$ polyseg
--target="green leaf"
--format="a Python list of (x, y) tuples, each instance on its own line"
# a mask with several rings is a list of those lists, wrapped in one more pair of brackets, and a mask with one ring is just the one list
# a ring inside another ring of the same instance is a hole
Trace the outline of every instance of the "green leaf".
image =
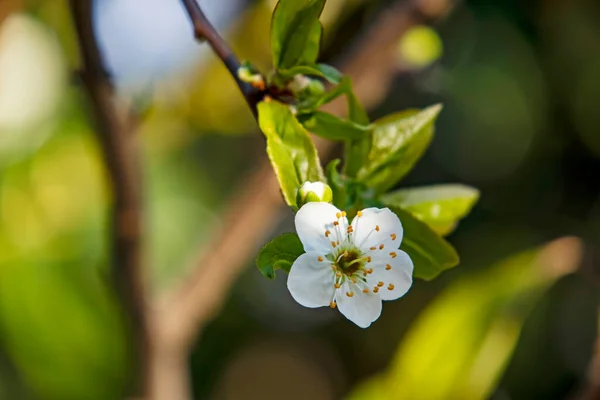
[(313, 76), (323, 78), (333, 84), (339, 84), (343, 77), (340, 71), (333, 67), (326, 64), (316, 64), (314, 65), (298, 65), (288, 69), (282, 70), (278, 70), (277, 73), (279, 79), (285, 81), (290, 79), (299, 74), (309, 76)]
[(334, 159), (327, 165), (326, 169), (326, 173), (329, 185), (331, 187), (333, 194), (333, 203), (337, 208), (342, 209), (346, 209), (348, 196), (346, 186), (344, 181), (342, 177), (338, 171), (338, 167), (341, 162), (341, 159)]
[(323, 173), (315, 147), (307, 132), (297, 120), (287, 106), (275, 101), (263, 102), (258, 104), (259, 125), (267, 140), (267, 153), (279, 181), (284, 198), (289, 206), (295, 208), (297, 191), (302, 184), (307, 181), (324, 181)]
[(357, 124), (349, 120), (342, 119), (328, 113), (320, 111), (316, 111), (311, 113), (300, 115), (298, 118), (305, 128), (311, 132), (326, 139), (339, 141), (346, 140), (356, 140), (365, 137), (370, 129), (370, 127)]
[(581, 255), (579, 239), (565, 238), (551, 243), (541, 249), (534, 249), (513, 256), (490, 267), (454, 280), (420, 315), (406, 334), (388, 371), (362, 386), (350, 396), (350, 400), (435, 399), (481, 400), (491, 397), (512, 355), (527, 317), (547, 289), (559, 278), (575, 270)]
[(276, 69), (287, 69), (297, 65), (314, 64), (318, 56), (322, 31), (322, 27), (319, 21), (320, 16), (325, 4), (325, 0), (280, 0), (275, 8), (271, 23), (271, 43), (273, 59), (273, 63)]
[(256, 265), (260, 272), (266, 277), (270, 279), (275, 279), (275, 270), (280, 269), (289, 272), (293, 263), (299, 256), (305, 252), (302, 244), (297, 234), (293, 233), (284, 233), (271, 241), (261, 249), (256, 259)]
[(394, 206), (398, 206), (410, 212), (414, 216), (428, 225), (437, 233), (441, 235), (447, 235), (451, 233), (457, 225), (459, 220), (466, 216), (477, 201), (479, 197), (479, 190), (465, 185), (457, 184), (443, 184), (428, 187), (401, 189), (384, 195), (381, 199), (384, 204)]
[(434, 123), (442, 108), (441, 105), (434, 105), (421, 111), (409, 110), (390, 115), (374, 122), (373, 135), (373, 140), (366, 163), (358, 171), (357, 178), (368, 186), (373, 188), (379, 192), (384, 192), (393, 186), (411, 170), (427, 149), (432, 139), (434, 131)]
[(437, 234), (428, 226), (414, 217), (408, 212), (398, 207), (391, 206), (390, 209), (399, 217), (404, 229), (404, 237), (401, 245), (401, 249), (407, 252), (411, 258), (414, 264), (414, 276), (421, 279), (430, 280), (435, 278), (443, 271), (459, 264), (459, 257), (455, 249), (444, 239)]

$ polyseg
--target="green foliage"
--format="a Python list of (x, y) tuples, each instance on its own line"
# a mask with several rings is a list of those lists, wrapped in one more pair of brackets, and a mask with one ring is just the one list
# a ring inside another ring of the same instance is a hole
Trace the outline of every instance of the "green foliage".
[(332, 190), (333, 194), (333, 203), (337, 208), (341, 209), (345, 209), (347, 204), (347, 197), (348, 199), (346, 184), (341, 176), (338, 171), (338, 167), (342, 161), (339, 159), (332, 160), (327, 166), (326, 171), (327, 179)]
[(311, 65), (298, 65), (288, 69), (281, 69), (277, 71), (277, 76), (280, 80), (285, 81), (291, 79), (297, 75), (302, 75), (320, 77), (325, 79), (332, 84), (338, 84), (343, 80), (343, 75), (335, 68), (326, 64), (313, 64)]
[(409, 212), (398, 207), (389, 207), (399, 218), (402, 223), (404, 230), (404, 237), (400, 248), (409, 254), (414, 264), (414, 276), (421, 279), (430, 280), (435, 278), (444, 270), (454, 267), (459, 263), (459, 257), (454, 248), (444, 239), (437, 234), (428, 226), (413, 216)]
[(256, 259), (256, 264), (260, 272), (266, 277), (270, 279), (275, 279), (275, 270), (280, 269), (289, 272), (293, 263), (304, 251), (303, 246), (297, 234), (293, 233), (284, 233), (271, 241), (261, 249)]
[(273, 63), (276, 69), (287, 69), (299, 65), (311, 65), (315, 63), (318, 56), (322, 31), (322, 27), (319, 21), (319, 17), (325, 5), (325, 0), (280, 0), (274, 11), (271, 24), (271, 43), (273, 59)]
[(520, 333), (526, 318), (545, 290), (560, 277), (572, 270), (575, 261), (569, 259), (567, 268), (558, 268), (553, 262), (557, 255), (564, 260), (561, 250), (562, 242), (558, 241), (544, 248), (532, 250), (511, 257), (481, 272), (463, 277), (455, 281), (425, 310), (411, 327), (399, 347), (388, 371), (354, 391), (348, 398), (352, 400), (389, 400), (401, 398), (478, 400), (490, 397), (506, 366), (518, 341)]
[(261, 129), (267, 139), (267, 152), (280, 184), (284, 198), (290, 207), (296, 207), (296, 197), (299, 187), (306, 181), (316, 182), (324, 180), (321, 165), (314, 146), (307, 132), (297, 120), (287, 106), (275, 101), (262, 102), (258, 105), (259, 123)]
[(374, 122), (373, 137), (373, 142), (366, 161), (359, 170), (357, 179), (381, 193), (391, 188), (410, 171), (426, 150), (430, 143), (434, 132), (434, 122), (441, 110), (441, 105), (435, 105), (421, 111), (409, 110), (391, 115)]
[(390, 206), (398, 206), (409, 212), (414, 216), (428, 225), (439, 235), (448, 235), (454, 230), (460, 219), (467, 215), (479, 197), (479, 190), (465, 185), (457, 184), (444, 184), (420, 188), (415, 188), (401, 189), (387, 194), (381, 197), (383, 203)]
[(349, 140), (360, 140), (369, 134), (370, 127), (366, 126), (360, 125), (349, 120), (343, 119), (321, 111), (315, 111), (309, 114), (300, 115), (298, 118), (305, 128), (311, 132), (326, 139), (338, 141)]
[[(267, 81), (275, 100), (259, 104), (259, 124), (267, 139), (267, 152), (279, 181), (284, 198), (295, 211), (301, 206), (297, 199), (299, 187), (305, 182), (324, 181), (316, 151), (306, 131), (329, 140), (345, 142), (343, 170), (338, 171), (341, 161), (336, 159), (327, 166), (327, 182), (333, 191), (333, 204), (352, 217), (362, 208), (390, 206), (399, 216), (405, 228), (405, 235), (402, 248), (408, 252), (415, 264), (415, 277), (432, 280), (442, 271), (458, 264), (459, 258), (453, 247), (440, 236), (451, 233), (458, 221), (468, 213), (478, 197), (477, 190), (461, 186), (441, 186), (419, 189), (407, 189), (387, 194), (414, 166), (428, 148), (434, 133), (434, 123), (442, 107), (438, 104), (421, 110), (405, 110), (380, 119), (372, 123), (356, 96), (350, 79), (331, 66), (316, 63), (322, 30), (319, 18), (325, 2), (317, 0), (279, 0), (272, 17), (271, 38), (274, 69)], [(348, 109), (346, 118), (341, 118), (318, 109), (341, 96), (345, 96)], [(275, 261), (268, 264), (265, 275), (271, 276), (276, 265)], [(285, 242), (280, 242), (277, 249), (285, 253)], [(332, 86), (326, 91), (324, 81)]]

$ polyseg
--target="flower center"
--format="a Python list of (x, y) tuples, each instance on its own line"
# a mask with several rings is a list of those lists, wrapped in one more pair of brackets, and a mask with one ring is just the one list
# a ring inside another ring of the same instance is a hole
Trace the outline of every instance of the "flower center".
[(339, 256), (337, 263), (338, 268), (342, 270), (346, 275), (352, 275), (363, 267), (365, 259), (360, 257), (362, 256), (358, 250), (353, 249), (353, 250), (346, 251)]

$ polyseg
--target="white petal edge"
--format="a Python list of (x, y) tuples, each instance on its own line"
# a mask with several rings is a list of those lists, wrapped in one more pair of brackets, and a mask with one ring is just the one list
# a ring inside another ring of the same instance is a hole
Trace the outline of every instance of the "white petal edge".
[[(309, 202), (300, 208), (296, 214), (295, 219), (295, 224), (298, 235), (304, 247), (305, 251), (318, 251), (327, 254), (333, 251), (332, 241), (342, 243), (346, 238), (346, 234), (348, 226), (348, 221), (346, 217), (336, 218), (342, 212), (331, 204), (323, 202)], [(325, 236), (326, 231), (331, 231), (329, 237)], [(339, 222), (339, 227), (334, 225), (335, 220)]]
[[(379, 296), (370, 292), (367, 294), (363, 293), (361, 288), (346, 281), (336, 293), (336, 297), (337, 307), (344, 316), (361, 328), (366, 328), (370, 326), (372, 322), (380, 317), (382, 308), (382, 302)], [(352, 298), (347, 296), (347, 292), (353, 292)]]
[[(372, 289), (379, 282), (383, 282), (383, 286), (380, 287), (378, 293), (382, 300), (390, 301), (395, 300), (405, 295), (412, 285), (414, 265), (408, 254), (400, 250), (395, 250), (396, 257), (388, 256), (375, 258), (372, 263), (374, 271), (367, 277), (367, 282)], [(389, 283), (393, 284), (393, 289), (389, 290)], [(392, 268), (386, 269), (387, 264)]]
[[(384, 246), (382, 251), (388, 251), (398, 249), (403, 237), (403, 228), (398, 216), (388, 208), (379, 209), (374, 207), (362, 210), (362, 216), (357, 216), (352, 220), (353, 236), (355, 244), (360, 247), (363, 252), (369, 252), (372, 247), (378, 249), (383, 244)], [(379, 230), (375, 229), (379, 226)]]
[[(310, 308), (315, 308), (325, 306), (329, 306), (334, 296), (334, 274), (329, 262), (324, 257), (324, 255), (318, 252), (308, 252), (303, 254), (295, 260), (288, 275), (287, 286), (293, 298), (301, 305)], [(319, 261), (319, 257), (322, 257), (324, 261)]]

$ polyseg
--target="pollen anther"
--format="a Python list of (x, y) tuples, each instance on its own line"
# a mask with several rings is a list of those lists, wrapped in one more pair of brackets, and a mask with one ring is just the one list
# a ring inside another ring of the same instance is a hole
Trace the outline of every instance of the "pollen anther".
[(330, 308), (336, 308), (336, 303), (337, 302), (334, 301), (330, 302)]
[(373, 289), (373, 291), (374, 293), (378, 293), (379, 289), (379, 287), (375, 286)]
[(377, 283), (377, 286), (381, 287), (384, 286), (384, 282), (381, 282), (381, 281)]
[(332, 241), (331, 242), (332, 247), (336, 248), (334, 247), (336, 247), (336, 242)]
[(394, 258), (398, 255), (394, 252), (390, 252), (390, 256), (393, 258)]
[(353, 297), (354, 295), (354, 293), (352, 292), (346, 292), (347, 297)]
[(390, 236), (392, 240), (396, 240), (397, 237), (395, 233), (391, 233), (393, 234), (390, 234)]
[(338, 289), (342, 286), (338, 283), (335, 283), (334, 286), (337, 290)]
[(376, 225), (375, 230), (379, 232), (380, 230), (380, 229), (379, 225)]
[(363, 289), (363, 293), (368, 294), (369, 293), (369, 289), (368, 288), (364, 288), (366, 289)]
[(384, 246), (384, 244), (382, 244), (379, 246), (379, 250), (383, 250)]
[(363, 213), (362, 211), (358, 211), (357, 214), (358, 217), (362, 217)]
[(339, 224), (339, 222), (337, 221), (335, 221), (333, 222), (334, 226), (338, 226)]
[(330, 236), (329, 235), (332, 233), (328, 230), (326, 230), (325, 235), (326, 238)]
[(387, 270), (391, 270), (391, 268), (392, 268), (390, 264), (386, 264), (385, 270), (386, 269)]
[(342, 214), (338, 212), (337, 214), (336, 212), (336, 216), (338, 219), (342, 217)]
[(376, 247), (374, 246), (369, 249), (372, 251), (376, 250)]
[(394, 290), (395, 286), (394, 285), (390, 283), (387, 288), (387, 289), (391, 291)]
[(342, 211), (341, 214), (342, 217), (346, 217), (347, 213), (344, 211)]

